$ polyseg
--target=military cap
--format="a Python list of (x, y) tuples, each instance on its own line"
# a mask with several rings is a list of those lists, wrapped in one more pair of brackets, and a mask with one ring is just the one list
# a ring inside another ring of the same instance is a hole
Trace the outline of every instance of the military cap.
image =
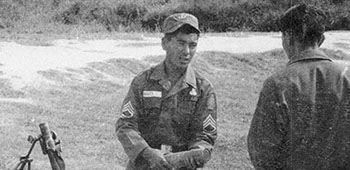
[(194, 16), (190, 14), (186, 13), (176, 13), (167, 17), (164, 21), (162, 28), (162, 32), (165, 33), (171, 33), (177, 30), (184, 25), (187, 24), (191, 26), (197, 30), (199, 32), (200, 32), (198, 24), (198, 19)]

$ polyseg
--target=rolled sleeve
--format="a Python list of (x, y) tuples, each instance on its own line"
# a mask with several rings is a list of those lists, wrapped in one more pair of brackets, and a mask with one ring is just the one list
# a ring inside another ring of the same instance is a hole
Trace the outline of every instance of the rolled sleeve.
[(216, 95), (212, 87), (210, 85), (208, 89), (204, 91), (203, 97), (200, 98), (198, 102), (196, 111), (194, 115), (193, 121), (191, 123), (191, 132), (194, 132), (193, 137), (189, 144), (189, 148), (191, 149), (196, 148), (208, 149), (208, 150), (212, 151), (215, 141), (217, 137), (217, 106)]
[(141, 135), (138, 128), (138, 118), (141, 111), (140, 95), (141, 95), (139, 88), (142, 85), (139, 85), (136, 77), (132, 82), (129, 90), (127, 95), (124, 100), (121, 110), (121, 114), (120, 118), (116, 121), (116, 131), (118, 139), (122, 145), (126, 153), (131, 161), (135, 160), (141, 151), (142, 152), (146, 147), (150, 147)]

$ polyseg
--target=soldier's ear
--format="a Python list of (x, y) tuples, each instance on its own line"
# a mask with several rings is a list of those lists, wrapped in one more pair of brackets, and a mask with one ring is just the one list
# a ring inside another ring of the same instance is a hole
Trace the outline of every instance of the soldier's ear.
[(285, 37), (286, 43), (289, 47), (294, 46), (297, 40), (297, 38), (295, 34), (289, 31), (285, 32)]
[(320, 47), (324, 41), (325, 39), (325, 38), (324, 34), (322, 34), (318, 42), (318, 46)]
[(164, 36), (161, 40), (161, 42), (163, 50), (164, 50), (168, 49), (166, 48), (167, 44), (167, 40)]

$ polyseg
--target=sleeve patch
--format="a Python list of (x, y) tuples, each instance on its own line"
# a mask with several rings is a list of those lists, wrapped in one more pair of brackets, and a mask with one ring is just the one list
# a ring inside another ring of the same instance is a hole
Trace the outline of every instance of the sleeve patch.
[(216, 99), (215, 94), (211, 94), (208, 99), (207, 104), (208, 109), (210, 110), (214, 110), (216, 107)]
[(122, 110), (122, 118), (131, 118), (134, 114), (134, 109), (130, 101), (128, 102), (127, 103), (123, 105)]
[(208, 133), (212, 133), (216, 132), (216, 122), (210, 114), (203, 122), (203, 130)]

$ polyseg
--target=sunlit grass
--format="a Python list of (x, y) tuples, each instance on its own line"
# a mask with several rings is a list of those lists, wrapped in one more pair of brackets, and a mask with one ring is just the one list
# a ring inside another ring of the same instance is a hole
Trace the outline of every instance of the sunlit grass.
[[(19, 156), (25, 154), (31, 145), (26, 141), (28, 135), (38, 135), (40, 131), (38, 127), (39, 123), (48, 122), (52, 130), (56, 131), (62, 141), (63, 149), (63, 156), (67, 164), (67, 168), (72, 170), (121, 169), (120, 166), (125, 166), (127, 158), (115, 135), (114, 125), (120, 114), (120, 106), (127, 91), (131, 79), (139, 72), (150, 67), (152, 63), (161, 62), (165, 56), (149, 56), (144, 61), (124, 59), (114, 59), (103, 62), (91, 63), (85, 68), (73, 69), (67, 69), (64, 73), (57, 70), (49, 70), (39, 73), (56, 84), (39, 88), (26, 87), (21, 94), (21, 98), (30, 98), (34, 103), (6, 102), (0, 102), (0, 115), (3, 121), (0, 125), (0, 169), (5, 169), (18, 160)], [(218, 129), (219, 133), (212, 159), (204, 169), (208, 170), (225, 169), (252, 170), (246, 146), (246, 137), (259, 92), (266, 77), (283, 67), (287, 60), (281, 48), (273, 51), (261, 53), (236, 54), (221, 52), (199, 52), (194, 61), (193, 66), (211, 81), (216, 89), (218, 106)], [(33, 166), (38, 170), (48, 169), (49, 163), (48, 157), (42, 154), (38, 145), (32, 155), (34, 159)], [(11, 89), (7, 80), (0, 80), (5, 85), (7, 93), (18, 94), (17, 90)], [(339, 52), (326, 50), (333, 58), (337, 58)], [(107, 74), (121, 80), (127, 83), (111, 80), (103, 74)], [(78, 77), (73, 76), (77, 74), (85, 75)]]

